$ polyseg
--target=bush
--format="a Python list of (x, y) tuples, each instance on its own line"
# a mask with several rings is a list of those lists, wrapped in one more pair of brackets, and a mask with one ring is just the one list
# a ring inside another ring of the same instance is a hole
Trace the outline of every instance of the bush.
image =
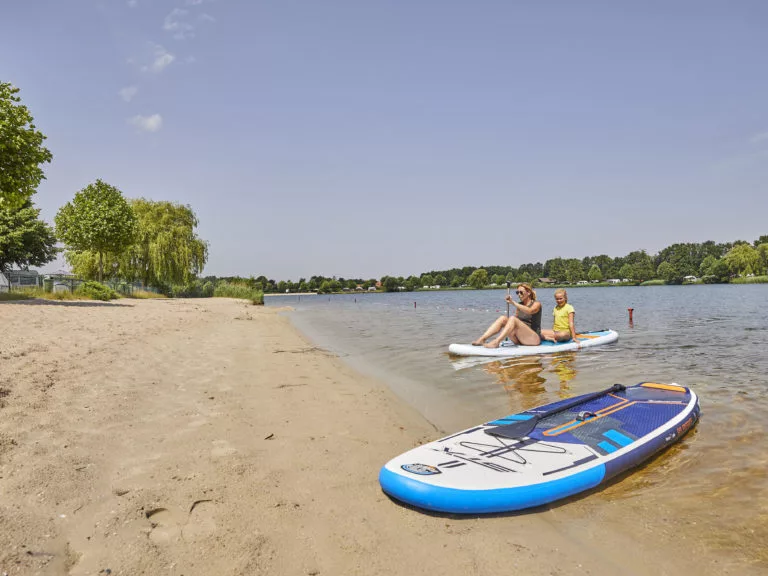
[(88, 297), (95, 300), (107, 301), (119, 298), (118, 297), (117, 293), (107, 286), (95, 281), (87, 281), (80, 285), (76, 290), (77, 294)]
[(763, 276), (740, 277), (732, 278), (730, 282), (734, 284), (743, 284), (764, 283), (768, 283), (768, 276), (762, 275)]
[(251, 300), (254, 305), (263, 305), (263, 300), (264, 296), (262, 292), (241, 284), (234, 284), (226, 282), (219, 282), (214, 291), (214, 297), (224, 297)]
[(213, 283), (211, 281), (207, 281), (203, 286), (202, 290), (203, 294), (203, 297), (213, 297), (215, 288), (214, 287)]

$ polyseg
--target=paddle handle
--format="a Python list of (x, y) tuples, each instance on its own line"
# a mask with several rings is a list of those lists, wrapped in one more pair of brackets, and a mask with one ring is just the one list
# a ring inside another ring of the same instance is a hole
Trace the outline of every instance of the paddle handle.
[[(508, 281), (506, 282), (507, 290), (507, 299), (510, 295), (510, 282)], [(510, 304), (507, 300), (507, 316), (509, 319), (510, 313)]]

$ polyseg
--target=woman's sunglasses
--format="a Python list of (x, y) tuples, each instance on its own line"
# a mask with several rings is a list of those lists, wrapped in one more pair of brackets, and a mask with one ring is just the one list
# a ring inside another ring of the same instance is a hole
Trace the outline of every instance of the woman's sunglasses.
[(519, 295), (525, 295), (526, 293), (526, 291), (522, 290), (518, 290), (515, 292)]

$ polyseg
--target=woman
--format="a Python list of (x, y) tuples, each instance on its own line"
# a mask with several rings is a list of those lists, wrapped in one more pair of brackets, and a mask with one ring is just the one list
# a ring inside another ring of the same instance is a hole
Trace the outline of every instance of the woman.
[[(506, 296), (505, 300), (516, 308), (515, 315), (510, 317), (502, 316), (492, 323), (482, 336), (471, 344), (478, 346), (482, 345), (489, 348), (498, 348), (502, 341), (508, 337), (515, 344), (532, 346), (539, 345), (541, 341), (541, 314), (542, 310), (541, 303), (536, 300), (536, 294), (529, 284), (521, 283), (517, 288), (516, 292), (519, 298), (520, 302), (515, 301), (510, 295)], [(494, 334), (498, 334), (495, 338), (486, 344), (487, 339)]]
[(541, 339), (557, 342), (562, 342), (572, 340), (577, 343), (575, 325), (574, 321), (575, 313), (573, 306), (567, 303), (567, 293), (565, 289), (557, 289), (554, 294), (556, 305), (553, 310), (554, 322), (552, 331), (546, 329), (541, 331)]

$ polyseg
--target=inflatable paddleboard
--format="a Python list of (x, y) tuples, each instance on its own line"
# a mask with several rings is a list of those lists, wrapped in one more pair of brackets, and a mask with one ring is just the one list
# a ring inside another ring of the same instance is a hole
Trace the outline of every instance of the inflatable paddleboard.
[(613, 330), (601, 330), (576, 334), (578, 343), (573, 340), (555, 343), (550, 341), (543, 341), (539, 346), (530, 346), (516, 345), (511, 343), (503, 344), (497, 348), (486, 348), (482, 346), (476, 346), (469, 344), (450, 344), (449, 351), (453, 355), (464, 356), (511, 357), (553, 353), (569, 351), (612, 343), (618, 340), (618, 333)]
[(512, 511), (541, 505), (597, 487), (611, 478), (639, 464), (683, 437), (697, 422), (700, 410), (697, 395), (688, 388), (674, 384), (644, 382), (630, 387), (617, 384), (609, 389), (546, 405), (480, 425), (413, 449), (389, 461), (380, 471), (379, 479), (382, 489), (394, 498), (415, 506), (440, 512), (476, 514)]

